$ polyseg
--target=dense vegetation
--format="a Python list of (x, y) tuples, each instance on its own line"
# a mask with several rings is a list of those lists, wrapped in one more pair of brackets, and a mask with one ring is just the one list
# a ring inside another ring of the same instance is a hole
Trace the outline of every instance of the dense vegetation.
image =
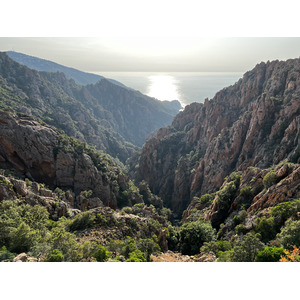
[[(157, 159), (152, 170), (164, 170), (166, 177), (161, 177), (150, 174), (162, 189), (166, 185), (177, 186), (176, 196), (166, 193), (161, 198), (152, 192), (150, 183), (141, 177), (129, 178), (128, 168), (139, 170), (139, 166), (129, 167), (123, 164), (136, 147), (128, 142), (135, 134), (132, 128), (139, 127), (136, 117), (152, 123), (144, 114), (145, 110), (167, 112), (167, 108), (158, 109), (157, 104), (136, 92), (125, 90), (126, 97), (136, 97), (131, 104), (142, 99), (150, 101), (147, 109), (141, 104), (140, 112), (127, 110), (128, 118), (125, 122), (112, 99), (123, 99), (121, 87), (116, 88), (106, 81), (84, 87), (66, 79), (63, 74), (39, 73), (14, 63), (4, 55), (0, 55), (0, 103), (2, 132), (20, 125), (27, 134), (22, 145), (4, 136), (1, 140), (1, 165), (4, 169), (0, 173), (0, 261), (12, 261), (24, 252), (30, 261), (62, 262), (67, 261), (88, 261), (149, 262), (169, 251), (176, 252), (179, 257), (194, 261), (247, 262), (300, 261), (300, 213), (298, 148), (285, 160), (266, 169), (255, 167), (243, 167), (227, 176), (218, 189), (201, 194), (200, 186), (207, 178), (197, 177), (204, 153), (202, 148), (186, 144), (187, 135), (185, 131), (173, 129), (178, 125), (166, 129), (170, 136), (161, 139), (151, 155)], [(34, 161), (35, 157), (23, 157), (22, 153), (28, 149), (45, 149), (40, 132), (48, 133), (48, 149), (36, 153), (42, 157), (40, 161)], [(283, 122), (273, 140), (283, 138), (287, 125)], [(221, 149), (224, 145), (225, 136), (218, 135), (214, 140)], [(180, 124), (185, 130), (191, 127), (190, 121)], [(183, 188), (187, 183), (195, 188), (193, 192)], [(193, 114), (199, 108), (195, 105), (189, 108)], [(165, 159), (167, 154), (178, 149), (177, 153)], [(281, 101), (273, 97), (276, 105), (280, 105)], [(168, 177), (174, 167), (174, 176)], [(143, 162), (152, 164), (146, 157)], [(121, 121), (111, 124), (111, 119)], [(53, 172), (44, 167), (45, 162)], [(214, 171), (213, 178), (219, 175)], [(159, 195), (161, 190), (154, 190)]]

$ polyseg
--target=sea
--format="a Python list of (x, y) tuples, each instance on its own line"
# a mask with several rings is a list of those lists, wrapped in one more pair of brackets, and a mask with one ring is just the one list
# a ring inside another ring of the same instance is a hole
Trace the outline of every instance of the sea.
[(193, 102), (198, 102), (203, 103), (206, 98), (211, 99), (219, 91), (224, 88), (234, 84), (243, 76), (243, 73), (231, 72), (93, 72), (108, 78), (114, 79), (133, 89), (137, 90), (144, 94), (155, 98), (159, 100), (179, 100), (183, 107)]

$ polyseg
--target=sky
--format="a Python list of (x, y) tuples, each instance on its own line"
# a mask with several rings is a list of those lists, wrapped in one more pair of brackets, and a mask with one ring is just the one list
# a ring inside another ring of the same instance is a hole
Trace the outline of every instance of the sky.
[(0, 42), (0, 51), (12, 50), (52, 61), (81, 70), (91, 72), (117, 71), (168, 72), (189, 72), (193, 71), (200, 72), (244, 72), (251, 69), (258, 63), (269, 60), (296, 58), (300, 57), (300, 38), (294, 37), (290, 38), (286, 37), (279, 38), (273, 37), (218, 37), (214, 38), (206, 37), (106, 37), (85, 37), (81, 38), (73, 37), (68, 38), (60, 37), (55, 38), (47, 37), (1, 37)]
[(44, 1), (42, 6), (41, 1), (33, 0), (22, 1), (11, 0), (1, 4), (2, 15), (0, 21), (0, 51), (12, 50), (52, 61), (84, 71), (92, 72), (119, 71), (166, 72), (178, 71), (217, 72), (245, 72), (252, 69), (258, 62), (277, 59), (282, 60), (300, 57), (300, 28), (298, 22), (298, 2), (294, 0), (277, 1), (259, 0), (245, 1), (229, 0), (187, 0), (183, 1), (175, 0), (128, 0), (124, 1), (118, 0), (84, 0), (63, 1), (59, 0)]

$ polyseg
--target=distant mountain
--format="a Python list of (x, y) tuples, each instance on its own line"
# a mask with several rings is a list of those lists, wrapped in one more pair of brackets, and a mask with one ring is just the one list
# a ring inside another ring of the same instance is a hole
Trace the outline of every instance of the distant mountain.
[(161, 127), (168, 126), (178, 112), (179, 104), (175, 102), (168, 104), (144, 95), (137, 91), (130, 90), (114, 84), (106, 79), (102, 79), (95, 84), (84, 86), (76, 84), (74, 80), (68, 80), (64, 73), (38, 72), (20, 64), (11, 59), (4, 53), (0, 53), (0, 108), (8, 108), (21, 113), (37, 117), (47, 123), (65, 131), (65, 133), (82, 141), (95, 146), (98, 150), (102, 150), (112, 156), (117, 157), (123, 162), (128, 158), (137, 147), (142, 146), (149, 134)]
[[(51, 61), (31, 56), (25, 54), (12, 51), (6, 51), (7, 55), (12, 59), (17, 62), (30, 68), (38, 71), (57, 72), (63, 72), (66, 76), (67, 79), (74, 79), (76, 83), (82, 85), (93, 84), (106, 77), (98, 75), (81, 71), (76, 69), (64, 66)], [(112, 79), (106, 79), (109, 81), (117, 85), (128, 88), (124, 84)]]

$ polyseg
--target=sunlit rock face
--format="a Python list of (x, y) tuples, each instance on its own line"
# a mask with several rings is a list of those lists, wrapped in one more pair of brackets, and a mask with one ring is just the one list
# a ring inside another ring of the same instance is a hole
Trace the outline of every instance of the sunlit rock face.
[(152, 190), (163, 198), (167, 204), (176, 211), (182, 211), (188, 204), (194, 196), (216, 191), (222, 184), (225, 177), (235, 170), (243, 170), (250, 166), (266, 168), (285, 159), (299, 161), (300, 115), (300, 59), (295, 59), (286, 61), (276, 61), (258, 64), (253, 70), (248, 72), (234, 85), (222, 90), (211, 100), (206, 100), (204, 104), (193, 104), (189, 105), (175, 117), (171, 127), (159, 130), (153, 138), (147, 141), (141, 153), (135, 174), (137, 179), (143, 179), (148, 181)]

